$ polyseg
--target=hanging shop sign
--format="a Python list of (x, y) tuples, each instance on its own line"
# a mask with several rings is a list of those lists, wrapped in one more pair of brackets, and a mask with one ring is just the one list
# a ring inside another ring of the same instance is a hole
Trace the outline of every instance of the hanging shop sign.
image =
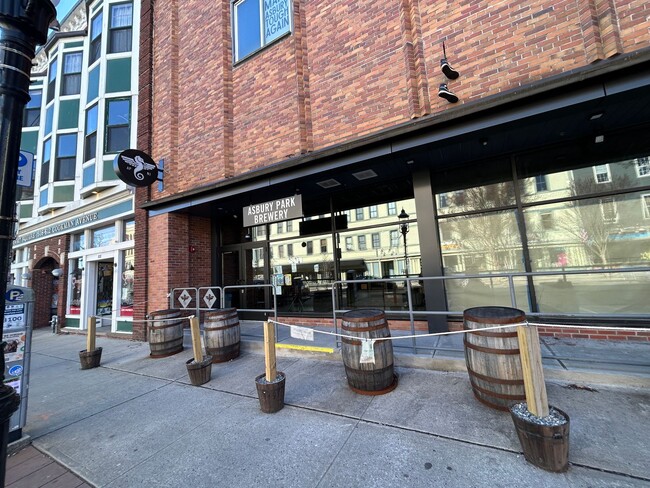
[(243, 225), (247, 227), (299, 218), (303, 217), (302, 202), (301, 194), (283, 198), (252, 205), (243, 208)]
[(152, 158), (147, 154), (138, 150), (128, 149), (115, 156), (113, 167), (116, 174), (122, 181), (131, 186), (138, 187), (146, 187), (152, 185), (158, 178), (158, 168)]

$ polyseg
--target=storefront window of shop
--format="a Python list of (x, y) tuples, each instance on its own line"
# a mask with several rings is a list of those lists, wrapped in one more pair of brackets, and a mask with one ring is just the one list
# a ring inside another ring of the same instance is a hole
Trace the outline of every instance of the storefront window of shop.
[(70, 266), (71, 270), (69, 283), (70, 289), (69, 293), (70, 301), (68, 313), (71, 315), (80, 315), (81, 311), (81, 301), (83, 286), (83, 280), (84, 262), (82, 257), (78, 259), (72, 259)]
[[(524, 210), (530, 253), (532, 271), (553, 271), (557, 272), (596, 269), (609, 269), (650, 266), (650, 226), (644, 218), (643, 200), (650, 184), (639, 169), (638, 162), (645, 158), (638, 158), (560, 172), (547, 175), (553, 186), (553, 194), (542, 199), (523, 193), (521, 199), (530, 204)], [(647, 313), (650, 309), (645, 298), (650, 292), (650, 276), (644, 272), (632, 273), (614, 273), (607, 276), (607, 286), (599, 285), (603, 280), (591, 275), (560, 274), (546, 277), (535, 277), (534, 283), (537, 302), (540, 312), (570, 312), (578, 309), (599, 313)], [(542, 215), (552, 215), (552, 227), (543, 228)], [(616, 293), (616, 310), (612, 310), (612, 290)], [(521, 186), (526, 189), (528, 180), (524, 179)], [(647, 188), (640, 191), (633, 191), (639, 188)]]
[(133, 303), (134, 292), (135, 258), (133, 249), (129, 249), (121, 253), (122, 259), (121, 266), (122, 272), (120, 294), (120, 308), (119, 315), (123, 317), (133, 317)]
[[(546, 165), (546, 155), (523, 155), (517, 160), (518, 192), (514, 191), (512, 180), (480, 187), (436, 194), (439, 234), (445, 275), (464, 274), (480, 274), (486, 277), (448, 280), (446, 288), (449, 310), (462, 310), (470, 306), (492, 304), (510, 304), (507, 281), (503, 278), (493, 278), (491, 274), (526, 271), (558, 273), (553, 275), (516, 278), (515, 282), (518, 307), (548, 313), (648, 313), (650, 306), (645, 298), (650, 292), (650, 275), (646, 272), (613, 273), (604, 278), (586, 274), (563, 274), (564, 271), (595, 270), (650, 266), (650, 224), (644, 219), (645, 199), (650, 189), (650, 183), (639, 170), (640, 158), (574, 168), (550, 173), (539, 170)], [(615, 305), (610, 298), (615, 289)], [(523, 265), (526, 259), (530, 262), (529, 269)], [(517, 217), (519, 210), (523, 218), (518, 222)]]
[(129, 241), (134, 240), (135, 236), (135, 222), (134, 220), (130, 220), (128, 221), (124, 221), (123, 228), (123, 233), (122, 240), (125, 241)]
[(114, 225), (110, 225), (102, 228), (94, 229), (92, 232), (92, 247), (95, 248), (107, 246), (116, 243), (116, 231)]
[(77, 251), (81, 251), (85, 249), (85, 235), (83, 232), (76, 234), (75, 233), (72, 237), (72, 247), (71, 251), (73, 252)]
[[(270, 240), (272, 281), (278, 293), (279, 311), (291, 313), (329, 313), (332, 309), (332, 283), (336, 281), (359, 279), (377, 281), (370, 284), (354, 284), (339, 286), (337, 295), (340, 307), (349, 308), (376, 306), (386, 310), (404, 310), (407, 304), (404, 276), (414, 277), (420, 274), (420, 252), (414, 200), (408, 200), (347, 210), (340, 215), (348, 218), (347, 228), (331, 235), (332, 222), (329, 214), (304, 219), (319, 228), (329, 230), (319, 234), (311, 234), (300, 237), (298, 231), (300, 224), (299, 220), (286, 222), (284, 226), (270, 225)], [(405, 250), (402, 243), (398, 220), (396, 216), (398, 207), (409, 211), (411, 222)], [(420, 283), (412, 282), (416, 308), (424, 308), (424, 301)]]

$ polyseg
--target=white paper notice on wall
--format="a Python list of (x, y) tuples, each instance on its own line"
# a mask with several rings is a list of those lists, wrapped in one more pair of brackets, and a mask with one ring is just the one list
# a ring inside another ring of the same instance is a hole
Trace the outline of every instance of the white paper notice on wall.
[(370, 363), (375, 364), (374, 345), (375, 340), (367, 339), (362, 339), (362, 348), (360, 358), (360, 363)]
[(291, 337), (303, 340), (310, 341), (314, 341), (314, 333), (313, 329), (305, 328), (304, 327), (292, 326), (290, 332)]

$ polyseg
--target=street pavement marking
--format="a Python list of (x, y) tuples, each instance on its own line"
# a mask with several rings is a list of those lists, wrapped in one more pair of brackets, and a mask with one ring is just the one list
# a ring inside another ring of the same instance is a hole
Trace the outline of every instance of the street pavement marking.
[(309, 346), (290, 344), (277, 343), (275, 347), (281, 348), (292, 349), (306, 351), (318, 352), (333, 353), (335, 349), (326, 347)]

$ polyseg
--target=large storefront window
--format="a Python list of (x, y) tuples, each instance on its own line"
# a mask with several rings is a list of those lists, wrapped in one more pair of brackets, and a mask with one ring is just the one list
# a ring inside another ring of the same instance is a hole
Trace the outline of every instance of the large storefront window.
[(81, 304), (83, 285), (83, 277), (84, 263), (82, 258), (71, 260), (70, 269), (71, 267), (70, 282), (70, 304), (68, 313), (71, 315), (80, 315), (81, 311)]
[[(408, 304), (404, 278), (417, 276), (421, 273), (420, 250), (414, 200), (398, 201), (351, 209), (334, 217), (338, 231), (332, 234), (332, 219), (330, 214), (309, 217), (303, 222), (296, 220), (269, 225), (272, 282), (275, 286), (280, 311), (294, 313), (306, 312), (327, 313), (332, 312), (332, 284), (336, 281), (365, 279), (374, 281), (367, 284), (342, 284), (336, 287), (336, 296), (341, 308), (377, 307), (387, 310), (404, 310)], [(403, 209), (409, 214), (409, 223), (405, 249), (396, 208)], [(413, 298), (416, 308), (423, 308), (424, 300), (420, 284), (413, 282)], [(255, 228), (251, 230), (251, 240), (262, 240), (261, 236), (265, 232)], [(301, 224), (304, 229), (319, 229), (323, 232), (305, 232), (300, 236)], [(347, 224), (341, 224), (347, 218)]]
[(122, 268), (122, 277), (120, 291), (120, 316), (127, 317), (133, 317), (133, 305), (134, 289), (135, 261), (134, 250), (130, 249), (121, 253), (122, 257), (121, 270)]
[[(644, 297), (650, 293), (650, 281), (647, 273), (627, 272), (609, 274), (604, 278), (586, 274), (565, 274), (566, 271), (613, 269), (650, 266), (650, 222), (644, 218), (648, 185), (646, 157), (576, 168), (550, 173), (539, 172), (544, 165), (542, 158), (534, 155), (522, 157), (518, 164), (519, 186), (517, 193), (511, 180), (479, 187), (437, 194), (438, 220), (444, 275), (481, 274), (480, 278), (455, 279), (445, 282), (449, 310), (462, 310), (470, 306), (510, 303), (508, 280), (489, 276), (496, 273), (519, 272), (551, 272), (555, 274), (515, 278), (518, 306), (527, 310), (535, 309), (543, 313), (583, 312), (594, 313), (647, 313), (650, 307)], [(611, 293), (616, 289), (616, 304), (613, 309)], [(516, 217), (520, 211), (523, 218), (520, 223)]]

